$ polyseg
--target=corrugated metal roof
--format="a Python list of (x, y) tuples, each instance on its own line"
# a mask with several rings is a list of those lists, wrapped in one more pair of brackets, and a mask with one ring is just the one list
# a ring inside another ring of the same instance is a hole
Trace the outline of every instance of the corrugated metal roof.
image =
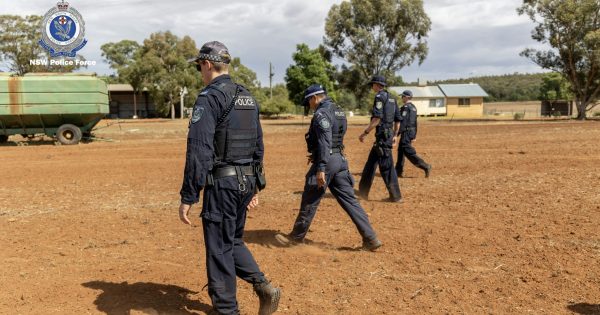
[(488, 95), (479, 85), (474, 83), (468, 84), (440, 84), (439, 87), (442, 91), (447, 97), (487, 97)]
[(133, 91), (133, 87), (129, 84), (108, 84), (108, 91), (114, 92)]
[(395, 87), (391, 87), (388, 89), (399, 95), (406, 90), (410, 90), (413, 94), (413, 98), (444, 98), (445, 96), (440, 89), (436, 86), (399, 86)]

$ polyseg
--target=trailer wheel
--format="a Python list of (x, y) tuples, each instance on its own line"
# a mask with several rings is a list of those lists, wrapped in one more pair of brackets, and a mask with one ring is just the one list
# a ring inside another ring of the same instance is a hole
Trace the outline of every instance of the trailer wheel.
[(0, 143), (6, 143), (8, 140), (8, 136), (6, 135), (0, 135)]
[(79, 143), (82, 137), (82, 133), (80, 129), (76, 126), (71, 124), (65, 124), (60, 126), (57, 131), (56, 136), (59, 142), (64, 145), (71, 145)]

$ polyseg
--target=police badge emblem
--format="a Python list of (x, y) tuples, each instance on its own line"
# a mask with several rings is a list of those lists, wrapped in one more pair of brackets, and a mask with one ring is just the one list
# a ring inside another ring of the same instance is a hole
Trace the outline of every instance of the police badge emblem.
[(319, 121), (319, 123), (320, 127), (324, 129), (328, 129), (330, 126), (330, 122), (325, 118), (324, 118)]
[(49, 10), (44, 16), (42, 22), (42, 38), (38, 43), (49, 52), (51, 57), (58, 57), (62, 56), (69, 57), (75, 57), (77, 52), (87, 44), (87, 40), (84, 38), (85, 32), (85, 23), (80, 13), (74, 8), (69, 5), (69, 3), (63, 0), (54, 7)]
[(383, 105), (384, 104), (380, 101), (376, 102), (376, 108), (378, 109), (382, 109)]

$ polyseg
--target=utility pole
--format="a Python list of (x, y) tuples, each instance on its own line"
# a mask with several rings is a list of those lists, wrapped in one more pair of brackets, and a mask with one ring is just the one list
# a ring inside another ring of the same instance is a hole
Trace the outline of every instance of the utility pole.
[(270, 96), (271, 100), (273, 96), (272, 87), (272, 79), (274, 75), (272, 64), (273, 63), (269, 62), (269, 80)]

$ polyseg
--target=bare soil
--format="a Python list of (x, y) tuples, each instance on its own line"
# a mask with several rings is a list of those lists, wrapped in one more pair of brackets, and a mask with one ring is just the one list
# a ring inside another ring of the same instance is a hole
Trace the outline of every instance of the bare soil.
[[(297, 214), (306, 167), (304, 136), (308, 119), (264, 121), (268, 186), (260, 195), (260, 207), (249, 214), (245, 240), (269, 279), (284, 291), (278, 314), (600, 314), (600, 122), (465, 122), (421, 121), (415, 149), (434, 167), (428, 180), (419, 169), (409, 165), (400, 181), (405, 203), (397, 204), (383, 202), (387, 195), (381, 178), (376, 176), (370, 199), (361, 202), (384, 245), (377, 253), (358, 250), (361, 243), (357, 230), (330, 194), (323, 199), (308, 237), (311, 243), (289, 248), (279, 246), (273, 237), (278, 232), (288, 233)], [(60, 146), (49, 140), (9, 143), (0, 147), (0, 314), (204, 314), (211, 309), (206, 289), (205, 260), (198, 206), (193, 208), (194, 227), (185, 226), (178, 220), (179, 190), (182, 179), (187, 121), (126, 121), (96, 131), (99, 140), (74, 146)], [(347, 156), (357, 181), (371, 145), (356, 140), (367, 119), (354, 117), (346, 138)], [(238, 301), (243, 314), (257, 314), (258, 301), (249, 284), (239, 281)], [(102, 121), (100, 128), (115, 121)]]

